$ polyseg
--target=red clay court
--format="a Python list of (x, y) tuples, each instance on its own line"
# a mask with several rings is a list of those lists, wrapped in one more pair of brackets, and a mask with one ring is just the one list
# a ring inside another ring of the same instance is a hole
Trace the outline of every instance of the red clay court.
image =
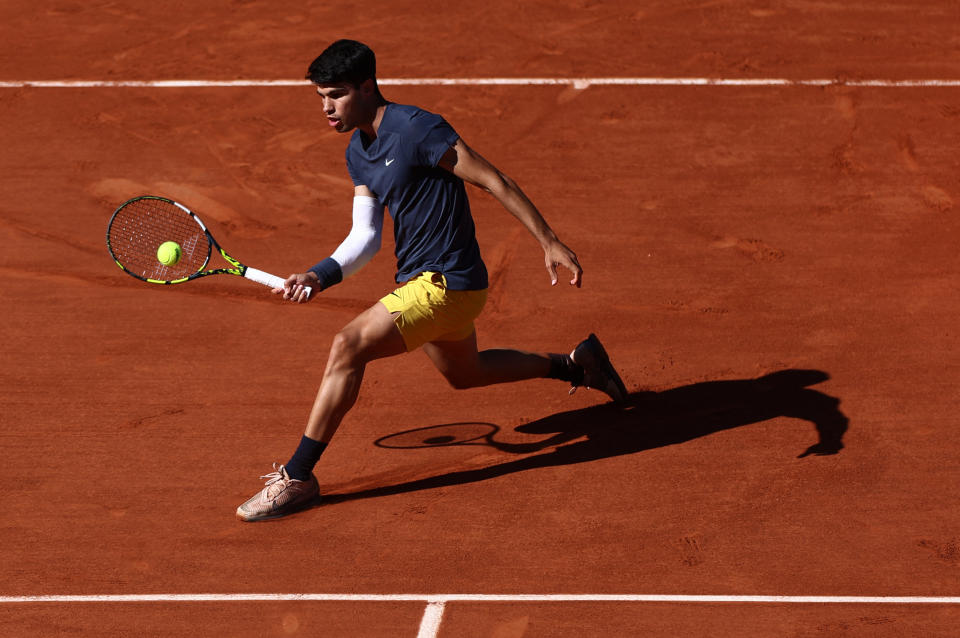
[[(960, 447), (956, 434), (960, 107), (960, 8), (950, 1), (854, 4), (798, 1), (449, 3), (400, 1), (349, 5), (241, 0), (228, 3), (9, 1), (0, 6), (0, 239), (0, 290), (4, 331), (0, 377), (0, 449), (8, 498), (0, 523), (0, 636), (345, 636), (530, 638), (548, 636), (955, 636), (960, 618)], [(385, 97), (442, 113), (466, 141), (519, 183), (584, 265), (584, 289), (550, 286), (536, 241), (492, 199), (472, 188), (472, 206), (491, 279), (490, 300), (478, 323), (479, 345), (563, 352), (592, 331), (600, 335), (632, 394), (623, 408), (605, 404), (603, 395), (544, 380), (454, 393), (421, 353), (371, 364), (361, 396), (318, 468), (323, 504), (274, 523), (241, 524), (233, 512), (299, 438), (335, 331), (391, 288), (394, 262), (389, 221), (382, 251), (364, 271), (304, 307), (284, 303), (250, 282), (220, 276), (169, 288), (137, 282), (113, 265), (104, 245), (105, 226), (115, 206), (138, 194), (170, 195), (197, 210), (227, 250), (252, 266), (286, 276), (328, 255), (348, 231), (351, 184), (342, 161), (347, 138), (328, 131), (310, 86), (296, 83), (323, 46), (342, 36), (366, 41), (377, 53)]]

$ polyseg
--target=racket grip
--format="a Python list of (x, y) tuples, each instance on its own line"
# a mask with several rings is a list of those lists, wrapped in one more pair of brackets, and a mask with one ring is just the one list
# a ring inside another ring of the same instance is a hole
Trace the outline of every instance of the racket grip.
[[(244, 277), (272, 288), (284, 289), (285, 279), (276, 276), (271, 274), (251, 267), (247, 267), (244, 273)], [(305, 287), (307, 298), (311, 297), (312, 291), (312, 287)]]

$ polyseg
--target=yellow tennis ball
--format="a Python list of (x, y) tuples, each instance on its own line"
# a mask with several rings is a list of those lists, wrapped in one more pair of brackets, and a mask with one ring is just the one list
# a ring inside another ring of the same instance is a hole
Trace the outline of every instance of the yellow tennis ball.
[(157, 251), (157, 259), (163, 264), (167, 266), (175, 265), (181, 259), (182, 251), (180, 245), (172, 241), (167, 241), (160, 245)]

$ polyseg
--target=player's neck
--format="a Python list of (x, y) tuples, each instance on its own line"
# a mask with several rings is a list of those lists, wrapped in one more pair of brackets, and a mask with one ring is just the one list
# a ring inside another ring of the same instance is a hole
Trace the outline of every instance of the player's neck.
[(376, 102), (372, 112), (372, 116), (369, 121), (357, 127), (365, 134), (368, 139), (371, 142), (377, 138), (379, 128), (383, 118), (388, 103), (385, 99), (381, 98)]

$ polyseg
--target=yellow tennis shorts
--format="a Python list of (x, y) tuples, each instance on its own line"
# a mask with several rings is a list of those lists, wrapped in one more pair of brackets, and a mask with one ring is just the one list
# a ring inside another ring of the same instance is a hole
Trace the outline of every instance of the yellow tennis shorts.
[(458, 341), (469, 337), (474, 331), (473, 321), (481, 313), (487, 298), (487, 290), (448, 290), (442, 273), (423, 272), (379, 300), (394, 316), (394, 321), (400, 331), (408, 351), (414, 351), (425, 343), (433, 341)]

